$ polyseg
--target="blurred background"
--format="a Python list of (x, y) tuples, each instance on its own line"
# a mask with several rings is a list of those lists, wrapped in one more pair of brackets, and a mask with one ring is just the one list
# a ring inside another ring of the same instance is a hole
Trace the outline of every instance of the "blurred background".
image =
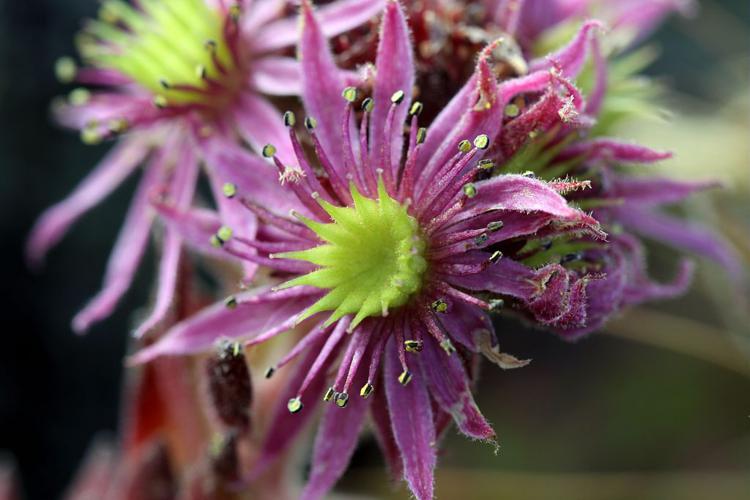
[[(535, 361), (523, 370), (504, 372), (485, 365), (478, 392), (478, 403), (499, 433), (500, 449), (469, 442), (450, 430), (441, 456), (436, 490), (440, 498), (585, 499), (748, 499), (750, 482), (750, 320), (719, 269), (704, 263), (692, 292), (682, 299), (634, 310), (613, 322), (605, 332), (572, 345), (509, 321), (498, 325), (503, 350)], [(0, 462), (17, 470), (27, 499), (57, 499), (71, 478), (93, 436), (116, 431), (123, 357), (134, 311), (147, 302), (154, 255), (149, 255), (134, 287), (113, 316), (83, 337), (74, 336), (69, 326), (72, 316), (98, 290), (108, 254), (134, 185), (133, 178), (98, 209), (88, 214), (50, 255), (43, 271), (31, 272), (23, 261), (22, 246), (34, 219), (47, 206), (65, 196), (109, 146), (83, 146), (75, 135), (53, 126), (49, 119), (49, 101), (67, 90), (55, 80), (52, 69), (56, 58), (73, 53), (72, 39), (82, 19), (96, 14), (96, 0), (0, 0), (0, 211), (3, 270), (0, 293), (4, 323), (0, 353)], [(686, 209), (727, 234), (750, 263), (750, 3), (746, 0), (703, 1), (697, 19), (673, 19), (651, 39), (662, 55), (648, 72), (672, 88), (668, 102), (673, 115), (668, 123), (624, 124), (621, 135), (677, 154), (675, 159), (657, 168), (683, 178), (719, 177), (728, 185), (726, 190), (696, 198)], [(337, 488), (343, 495), (366, 494), (389, 498), (409, 498), (405, 491), (391, 489), (374, 440), (365, 437), (349, 472)], [(655, 275), (668, 275), (670, 259), (664, 248), (652, 247), (651, 254)]]

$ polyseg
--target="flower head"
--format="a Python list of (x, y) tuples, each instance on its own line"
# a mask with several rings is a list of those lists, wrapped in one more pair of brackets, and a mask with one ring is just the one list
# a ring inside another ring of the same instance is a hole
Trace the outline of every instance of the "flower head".
[[(237, 225), (238, 235), (251, 236), (255, 225), (248, 214), (239, 221), (226, 213), (221, 180), (230, 176), (247, 192), (258, 190), (267, 201), (276, 198), (274, 177), (241, 147), (243, 139), (258, 151), (268, 142), (277, 142), (287, 134), (276, 118), (276, 110), (263, 95), (298, 95), (301, 83), (298, 62), (283, 52), (296, 43), (296, 19), (286, 16), (284, 1), (234, 2), (199, 0), (153, 0), (132, 3), (116, 0), (104, 1), (98, 19), (87, 22), (77, 40), (83, 66), (79, 68), (72, 58), (62, 58), (55, 67), (61, 80), (86, 86), (73, 90), (68, 99), (55, 103), (54, 110), (59, 122), (79, 130), (84, 143), (94, 144), (110, 139), (118, 141), (110, 153), (68, 198), (48, 209), (36, 224), (28, 241), (28, 259), (37, 264), (77, 219), (103, 199), (142, 163), (146, 169), (109, 263), (102, 290), (73, 321), (74, 330), (81, 332), (108, 315), (128, 288), (148, 242), (153, 215), (152, 202), (186, 210), (192, 203), (200, 163), (204, 165), (223, 216)], [(180, 237), (169, 228), (164, 240), (158, 292), (153, 312), (138, 329), (139, 336), (149, 331), (164, 318), (170, 307), (182, 243)], [(329, 4), (322, 13), (324, 26), (334, 35), (368, 20), (382, 8), (382, 1), (341, 0)], [(250, 275), (255, 267), (247, 266)]]
[[(290, 218), (238, 192), (232, 201), (256, 214), (262, 225), (255, 240), (237, 237), (225, 229), (213, 228), (223, 251), (273, 269), (281, 282), (274, 288), (248, 291), (233, 297), (231, 310), (220, 303), (169, 331), (161, 340), (137, 354), (134, 360), (142, 363), (161, 355), (203, 351), (221, 337), (238, 337), (255, 346), (298, 325), (309, 333), (268, 372), (268, 377), (297, 358), (302, 358), (275, 418), (276, 426), (266, 438), (263, 463), (270, 463), (296, 434), (317, 403), (330, 402), (319, 431), (306, 498), (320, 498), (344, 471), (369, 408), (394, 470), (402, 470), (417, 498), (431, 498), (435, 455), (434, 443), (451, 418), (466, 436), (494, 441), (494, 432), (476, 407), (470, 391), (472, 376), (468, 360), (480, 352), (505, 368), (523, 366), (525, 362), (499, 352), (487, 312), (503, 303), (536, 314), (555, 314), (559, 321), (577, 321), (581, 281), (569, 281), (561, 266), (530, 268), (515, 260), (519, 242), (526, 239), (573, 233), (602, 237), (595, 219), (569, 206), (558, 192), (579, 187), (579, 183), (546, 183), (521, 174), (484, 179), (493, 165), (483, 159), (500, 127), (504, 106), (516, 95), (544, 90), (554, 76), (547, 70), (498, 85), (488, 66), (494, 44), (482, 52), (473, 77), (426, 131), (418, 125), (422, 105), (411, 98), (414, 74), (408, 28), (400, 5), (388, 1), (381, 26), (372, 95), (366, 98), (339, 77), (320, 25), (308, 2), (303, 2), (300, 53), (304, 78), (303, 97), (309, 117), (305, 121), (318, 164), (311, 164), (292, 126), (297, 122), (288, 112), (283, 120), (290, 127), (289, 142), (267, 146), (263, 151), (281, 173), (297, 167), (306, 174), (285, 185), (298, 200)], [(196, 220), (194, 212), (173, 217), (183, 227)], [(286, 148), (295, 152), (291, 165), (278, 154)], [(411, 123), (406, 141), (403, 137), (402, 122)]]

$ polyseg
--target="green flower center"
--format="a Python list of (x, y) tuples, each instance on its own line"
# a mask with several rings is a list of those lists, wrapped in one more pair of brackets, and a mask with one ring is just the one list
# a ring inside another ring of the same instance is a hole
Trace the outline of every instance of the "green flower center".
[(364, 319), (371, 316), (386, 316), (389, 310), (403, 305), (421, 289), (427, 265), (424, 255), (425, 243), (420, 233), (418, 222), (408, 212), (406, 207), (389, 196), (381, 180), (378, 187), (378, 199), (365, 198), (353, 185), (351, 189), (354, 204), (350, 207), (337, 207), (319, 199), (320, 204), (332, 219), (332, 223), (321, 223), (299, 216), (300, 220), (318, 235), (325, 243), (307, 250), (277, 254), (272, 257), (302, 260), (320, 266), (317, 270), (284, 283), (280, 288), (302, 285), (307, 285), (330, 290), (300, 316), (299, 321), (321, 311), (333, 311), (325, 324), (331, 324), (347, 314), (355, 314), (348, 330), (352, 330)]
[(100, 7), (99, 20), (89, 21), (79, 40), (79, 49), (84, 59), (94, 66), (114, 69), (127, 76), (155, 94), (154, 102), (158, 105), (181, 104), (204, 100), (206, 95), (194, 90), (208, 90), (210, 80), (226, 80), (226, 73), (230, 73), (234, 66), (234, 61), (224, 38), (224, 19), (221, 13), (207, 6), (205, 0), (138, 0), (139, 9), (121, 0), (108, 0)]

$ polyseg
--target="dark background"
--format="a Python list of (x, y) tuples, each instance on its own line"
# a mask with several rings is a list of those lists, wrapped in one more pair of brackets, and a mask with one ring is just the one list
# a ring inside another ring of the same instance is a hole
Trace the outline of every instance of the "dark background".
[[(116, 428), (122, 361), (133, 312), (147, 302), (154, 257), (150, 252), (134, 286), (112, 317), (97, 326), (85, 337), (76, 337), (69, 327), (71, 318), (99, 288), (109, 251), (118, 231), (134, 185), (132, 178), (100, 207), (84, 217), (50, 255), (43, 271), (32, 273), (25, 264), (21, 247), (36, 216), (47, 206), (65, 196), (99, 159), (108, 146), (84, 147), (74, 134), (57, 128), (49, 120), (50, 99), (68, 90), (54, 79), (52, 68), (56, 58), (73, 53), (72, 38), (83, 18), (93, 16), (99, 6), (94, 0), (0, 1), (0, 212), (3, 271), (0, 290), (3, 324), (0, 351), (0, 448), (4, 461), (16, 463), (28, 499), (56, 499), (70, 479), (93, 436)], [(580, 473), (584, 474), (629, 471), (641, 485), (652, 474), (680, 472), (677, 481), (683, 486), (719, 471), (715, 492), (742, 492), (750, 467), (750, 378), (700, 360), (604, 334), (570, 346), (549, 335), (525, 330), (513, 323), (500, 325), (502, 344), (507, 351), (536, 360), (528, 369), (505, 373), (485, 365), (479, 403), (499, 432), (503, 451), (496, 457), (488, 447), (450, 437), (437, 485), (442, 497), (451, 499), (450, 488), (489, 481), (497, 495), (553, 478), (547, 474)], [(705, 2), (703, 21), (672, 20), (656, 37), (664, 56), (649, 71), (664, 76), (681, 92), (720, 105), (725, 91), (717, 91), (720, 63), (750, 55), (748, 0)], [(366, 440), (343, 487), (381, 492), (385, 481), (370, 472), (379, 462), (372, 442)], [(723, 328), (700, 289), (683, 300), (667, 304), (665, 311)], [(736, 88), (748, 88), (749, 77)], [(478, 475), (462, 476), (465, 468)], [(727, 15), (736, 25), (726, 25)]]

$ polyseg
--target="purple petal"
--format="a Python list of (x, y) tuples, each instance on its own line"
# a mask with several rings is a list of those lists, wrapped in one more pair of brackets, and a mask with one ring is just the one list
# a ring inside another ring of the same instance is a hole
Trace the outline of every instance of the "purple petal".
[[(275, 402), (269, 422), (272, 422), (264, 437), (261, 454), (255, 469), (252, 473), (253, 477), (260, 475), (272, 465), (305, 428), (306, 424), (315, 416), (315, 410), (322, 400), (321, 395), (325, 389), (325, 385), (328, 374), (326, 370), (319, 370), (301, 395), (299, 391), (303, 381), (309, 372), (318, 356), (319, 352), (327, 340), (324, 336), (312, 345), (303, 359), (295, 368), (295, 375), (291, 377), (284, 390), (274, 398)], [(294, 414), (288, 411), (287, 403), (290, 399), (299, 396), (306, 402), (303, 410)], [(337, 349), (332, 355), (336, 356)]]
[(124, 225), (121, 229), (108, 262), (102, 290), (73, 318), (73, 328), (76, 333), (83, 333), (94, 323), (108, 316), (112, 311), (121, 297), (130, 286), (147, 244), (154, 213), (150, 205), (150, 198), (154, 195), (154, 191), (165, 175), (165, 170), (170, 159), (171, 148), (165, 147), (160, 150), (146, 168), (142, 179), (128, 211)]
[(385, 353), (384, 381), (394, 436), (402, 457), (405, 478), (414, 496), (419, 500), (427, 500), (433, 498), (434, 469), (436, 464), (435, 433), (431, 403), (422, 375), (419, 370), (414, 370), (411, 382), (404, 386), (399, 383), (398, 377), (402, 370), (398, 357), (395, 337), (393, 335), (388, 341)]
[(616, 219), (626, 227), (638, 233), (671, 246), (681, 251), (690, 251), (709, 258), (715, 261), (724, 267), (731, 277), (742, 280), (744, 275), (744, 270), (739, 257), (733, 247), (723, 237), (706, 227), (692, 223), (645, 208), (624, 207), (612, 210), (616, 213)]
[(47, 209), (37, 221), (27, 241), (27, 255), (30, 262), (35, 265), (41, 264), (47, 251), (59, 241), (71, 225), (84, 213), (97, 204), (117, 187), (140, 163), (149, 151), (149, 143), (138, 136), (132, 136), (120, 141), (99, 164), (77, 187), (66, 199)]
[(385, 393), (382, 374), (378, 379), (377, 384), (373, 396), (373, 401), (370, 411), (373, 423), (373, 431), (380, 447), (392, 478), (396, 481), (400, 480), (403, 476), (403, 463), (400, 451), (396, 442), (391, 423), (387, 400)]
[[(384, 0), (337, 0), (318, 9), (316, 13), (323, 35), (328, 38), (332, 37), (350, 30), (368, 21), (380, 12), (383, 6)], [(288, 18), (271, 23), (261, 29), (252, 38), (251, 42), (254, 52), (265, 52), (294, 45), (299, 40), (297, 20)]]
[[(360, 432), (365, 420), (365, 416), (371, 400), (352, 394), (346, 407), (342, 408), (332, 403), (327, 405), (315, 440), (311, 471), (308, 483), (299, 498), (307, 500), (315, 500), (323, 497), (343, 474), (354, 452)], [(367, 382), (367, 369), (359, 369), (353, 380), (353, 387), (359, 388)]]
[[(162, 250), (162, 254), (159, 269), (158, 286), (154, 308), (150, 314), (136, 330), (135, 335), (140, 337), (164, 319), (172, 303), (178, 275), (178, 270), (182, 248), (182, 240), (178, 232), (173, 228), (167, 228)], [(195, 190), (199, 170), (197, 159), (192, 148), (182, 145), (182, 157), (177, 160), (176, 164), (179, 165), (171, 182), (174, 200), (177, 207), (186, 208), (190, 206)]]
[(287, 57), (275, 57), (270, 56), (252, 62), (252, 69), (250, 75), (250, 83), (254, 89), (262, 93), (272, 95), (300, 95), (302, 88), (300, 69), (300, 64), (297, 60)]
[(168, 227), (175, 230), (184, 241), (195, 249), (219, 258), (226, 258), (226, 254), (221, 250), (214, 248), (210, 243), (210, 237), (216, 233), (221, 226), (221, 220), (218, 214), (212, 210), (196, 208), (184, 211), (180, 211), (172, 205), (162, 204), (155, 204), (155, 208)]
[(558, 68), (566, 78), (576, 78), (582, 68), (586, 58), (586, 46), (590, 36), (594, 34), (596, 30), (603, 30), (604, 26), (600, 21), (594, 20), (588, 20), (583, 24), (578, 32), (570, 42), (556, 52), (530, 62), (530, 67), (531, 71), (547, 70), (547, 69)]
[(648, 176), (635, 177), (631, 176), (613, 176), (607, 187), (606, 196), (614, 198), (622, 198), (625, 204), (633, 203), (642, 207), (679, 202), (697, 192), (712, 188), (718, 187), (719, 183), (712, 181), (684, 181)]
[[(411, 99), (414, 80), (414, 65), (409, 30), (402, 8), (396, 1), (388, 0), (381, 25), (375, 65), (377, 69), (373, 91), (374, 107), (371, 118), (370, 129), (371, 164), (377, 164), (379, 159), (384, 157), (380, 152), (385, 146), (387, 134), (390, 134), (391, 151), (385, 153), (391, 155), (391, 165), (399, 165), (402, 153), (403, 137), (403, 126)], [(403, 103), (396, 108), (393, 119), (394, 126), (388, 130), (386, 126), (386, 118), (391, 107), (391, 96), (400, 89), (405, 95)]]
[[(425, 160), (418, 160), (419, 163), (426, 162), (417, 181), (416, 188), (417, 195), (421, 194), (428, 184), (434, 181), (434, 176), (456, 153), (458, 144), (465, 139), (472, 140), (483, 133), (493, 140), (499, 131), (502, 121), (504, 104), (499, 102), (498, 87), (488, 61), (494, 45), (490, 45), (482, 51), (474, 76), (470, 80), (471, 85), (468, 95), (463, 88), (448, 105), (448, 110), (439, 116), (429, 130), (420, 155)], [(456, 115), (456, 105), (465, 105), (461, 114)], [(436, 138), (430, 138), (434, 133)]]
[(607, 164), (622, 163), (651, 163), (670, 158), (672, 154), (668, 152), (660, 152), (643, 146), (627, 143), (613, 139), (605, 138), (600, 138), (587, 141), (580, 141), (564, 150), (559, 156), (560, 160), (570, 159), (579, 156), (585, 156), (588, 161), (599, 160), (604, 160)]
[(284, 125), (280, 112), (265, 99), (251, 93), (244, 93), (234, 111), (233, 116), (241, 135), (258, 152), (262, 151), (263, 147), (268, 144), (274, 145), (277, 150), (276, 154), (286, 165), (297, 165), (287, 130)]
[(345, 170), (343, 165), (344, 149), (341, 134), (341, 125), (344, 119), (345, 101), (340, 95), (345, 86), (341, 73), (336, 66), (324, 34), (308, 2), (304, 1), (302, 5), (302, 33), (298, 51), (302, 66), (303, 80), (303, 90), (302, 95), (305, 108), (311, 117), (317, 121), (316, 133), (329, 160), (341, 175)]
[(424, 348), (418, 357), (426, 383), (432, 396), (443, 410), (451, 414), (458, 428), (468, 437), (484, 440), (494, 440), (495, 432), (480, 412), (473, 398), (468, 377), (460, 358), (458, 354), (447, 355), (434, 338), (426, 336), (424, 340)]
[(538, 180), (519, 175), (501, 175), (485, 181), (476, 183), (477, 195), (468, 202), (465, 209), (459, 214), (461, 220), (479, 215), (485, 212), (497, 210), (515, 211), (524, 213), (535, 212), (552, 215), (556, 218), (569, 224), (580, 224), (586, 226), (594, 233), (600, 233), (599, 223), (592, 217), (577, 209), (570, 207), (565, 199), (547, 184)]
[(232, 339), (256, 337), (282, 324), (312, 304), (320, 295), (320, 290), (303, 287), (299, 287), (274, 293), (265, 287), (237, 294), (236, 298), (238, 305), (234, 308), (228, 308), (223, 301), (208, 307), (167, 331), (157, 342), (137, 352), (129, 361), (133, 364), (144, 363), (163, 355), (179, 355), (204, 351), (212, 347), (217, 340), (224, 338)]
[(441, 322), (452, 339), (457, 341), (464, 346), (474, 352), (479, 352), (479, 347), (477, 344), (477, 334), (481, 331), (493, 332), (491, 320), (485, 312), (475, 306), (458, 301), (452, 301), (449, 309), (446, 314), (438, 316)]

